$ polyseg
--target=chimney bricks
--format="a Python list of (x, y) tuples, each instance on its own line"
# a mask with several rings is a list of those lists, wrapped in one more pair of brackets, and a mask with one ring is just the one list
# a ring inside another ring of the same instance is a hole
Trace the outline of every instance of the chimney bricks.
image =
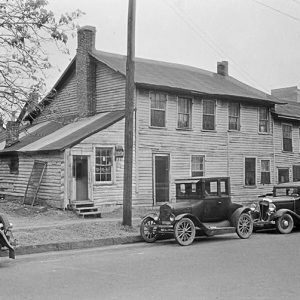
[(78, 44), (76, 58), (76, 69), (77, 91), (77, 103), (78, 113), (79, 117), (86, 117), (95, 114), (96, 106), (95, 98), (96, 80), (96, 65), (89, 53), (95, 49), (95, 35), (96, 31), (95, 27), (89, 26), (83, 26), (78, 31)]
[(223, 62), (218, 62), (217, 65), (217, 74), (224, 76), (228, 76), (228, 61), (221, 61)]

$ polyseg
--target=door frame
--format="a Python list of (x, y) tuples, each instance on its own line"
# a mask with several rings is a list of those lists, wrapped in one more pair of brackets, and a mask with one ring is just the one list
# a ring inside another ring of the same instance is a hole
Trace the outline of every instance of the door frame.
[(156, 179), (156, 174), (155, 161), (156, 157), (167, 157), (168, 159), (168, 181), (169, 185), (168, 192), (168, 202), (170, 202), (170, 164), (170, 153), (158, 153), (158, 152), (152, 154), (152, 189), (153, 205), (157, 205), (156, 196), (156, 182), (155, 177)]

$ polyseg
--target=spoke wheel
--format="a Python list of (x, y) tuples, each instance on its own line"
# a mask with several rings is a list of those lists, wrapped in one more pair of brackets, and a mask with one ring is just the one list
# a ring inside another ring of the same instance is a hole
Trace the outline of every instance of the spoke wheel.
[(142, 237), (146, 242), (151, 243), (155, 242), (157, 240), (158, 236), (157, 227), (156, 228), (152, 226), (156, 224), (153, 218), (149, 217), (148, 217), (144, 219), (143, 220), (140, 227), (140, 233)]
[(185, 246), (190, 245), (193, 241), (195, 237), (196, 231), (193, 221), (188, 218), (182, 218), (182, 219), (178, 221), (175, 225), (174, 230), (174, 235), (176, 240), (180, 245)]
[(239, 217), (237, 223), (236, 231), (239, 237), (243, 239), (246, 239), (250, 237), (253, 231), (253, 221), (250, 215), (246, 213), (242, 213)]
[(284, 214), (276, 220), (276, 227), (277, 231), (283, 234), (287, 234), (291, 232), (294, 226), (294, 221), (291, 215), (287, 214)]

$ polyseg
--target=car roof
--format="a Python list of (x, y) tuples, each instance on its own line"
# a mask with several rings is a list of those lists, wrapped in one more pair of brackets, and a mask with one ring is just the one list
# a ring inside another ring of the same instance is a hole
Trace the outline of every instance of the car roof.
[(296, 187), (300, 188), (300, 181), (294, 181), (296, 182), (291, 182), (281, 183), (274, 186), (276, 188), (296, 188)]
[(175, 183), (177, 184), (192, 183), (196, 183), (206, 181), (223, 180), (227, 180), (230, 178), (228, 177), (202, 177), (200, 178), (193, 178), (179, 179), (175, 179)]

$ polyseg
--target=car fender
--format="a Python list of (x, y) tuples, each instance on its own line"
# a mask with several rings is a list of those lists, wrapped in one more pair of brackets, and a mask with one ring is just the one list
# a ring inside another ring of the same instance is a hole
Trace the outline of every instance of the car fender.
[(249, 213), (249, 216), (251, 211), (249, 207), (240, 207), (236, 209), (232, 214), (230, 218), (230, 222), (232, 226), (236, 227), (237, 225), (237, 221), (239, 217), (242, 213)]
[(145, 215), (141, 218), (142, 220), (142, 221), (147, 218), (149, 217), (153, 219), (155, 222), (158, 217), (158, 214), (154, 213), (149, 213)]
[(205, 227), (200, 221), (197, 217), (189, 213), (186, 213), (178, 215), (175, 217), (175, 222), (177, 222), (183, 218), (188, 218), (192, 220), (196, 226), (201, 227)]
[(279, 210), (275, 212), (272, 216), (272, 218), (273, 220), (278, 218), (285, 214), (289, 214), (294, 218), (295, 218), (300, 221), (300, 216), (293, 211), (288, 209), (279, 209)]

